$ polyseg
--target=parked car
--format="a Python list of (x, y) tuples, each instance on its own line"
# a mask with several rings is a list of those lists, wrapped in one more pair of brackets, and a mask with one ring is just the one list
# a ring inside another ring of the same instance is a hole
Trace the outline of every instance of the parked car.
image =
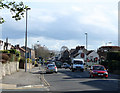
[(67, 63), (63, 63), (62, 68), (66, 68), (64, 69), (70, 68), (70, 65)]
[(103, 77), (108, 78), (108, 73), (106, 69), (103, 65), (93, 65), (92, 67), (91, 65), (90, 72), (90, 77)]
[(55, 63), (57, 67), (57, 68), (61, 68), (63, 63), (59, 61), (56, 61)]
[(57, 73), (57, 69), (56, 65), (52, 64), (48, 64), (45, 69), (46, 69), (46, 73), (53, 73), (53, 72)]

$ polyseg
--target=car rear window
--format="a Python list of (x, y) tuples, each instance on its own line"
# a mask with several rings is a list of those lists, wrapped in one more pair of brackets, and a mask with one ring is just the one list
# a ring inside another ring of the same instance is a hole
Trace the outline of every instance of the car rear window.
[(48, 67), (54, 67), (56, 65), (48, 65)]

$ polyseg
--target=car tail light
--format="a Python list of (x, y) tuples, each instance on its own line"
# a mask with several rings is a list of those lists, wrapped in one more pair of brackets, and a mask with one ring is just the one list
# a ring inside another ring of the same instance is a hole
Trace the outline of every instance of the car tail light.
[(55, 68), (56, 68), (56, 67), (55, 66)]

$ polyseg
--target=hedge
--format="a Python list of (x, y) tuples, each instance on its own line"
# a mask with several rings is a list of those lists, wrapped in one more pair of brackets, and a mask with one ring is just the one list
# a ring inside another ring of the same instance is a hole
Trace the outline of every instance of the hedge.
[[(9, 57), (7, 54), (4, 54), (2, 53), (2, 60), (4, 60), (3, 62), (6, 63), (7, 61), (9, 61), (10, 58)], [(1, 55), (1, 54), (0, 54)], [(2, 61), (1, 61), (2, 62)]]
[(0, 50), (0, 53), (10, 53), (10, 51), (8, 50)]
[(116, 60), (120, 61), (120, 52), (108, 52), (107, 55), (107, 60), (110, 60), (108, 61), (112, 60)]

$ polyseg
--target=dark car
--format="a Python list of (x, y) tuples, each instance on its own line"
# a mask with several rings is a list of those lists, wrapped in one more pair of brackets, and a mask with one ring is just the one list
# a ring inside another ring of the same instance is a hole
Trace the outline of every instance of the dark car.
[(64, 69), (70, 68), (70, 65), (67, 63), (63, 63), (62, 68), (66, 68)]
[(108, 73), (106, 69), (103, 65), (93, 65), (92, 67), (91, 65), (90, 73), (90, 77), (103, 77), (108, 78)]
[(63, 63), (59, 61), (55, 62), (55, 63), (57, 67), (57, 68), (61, 68)]

